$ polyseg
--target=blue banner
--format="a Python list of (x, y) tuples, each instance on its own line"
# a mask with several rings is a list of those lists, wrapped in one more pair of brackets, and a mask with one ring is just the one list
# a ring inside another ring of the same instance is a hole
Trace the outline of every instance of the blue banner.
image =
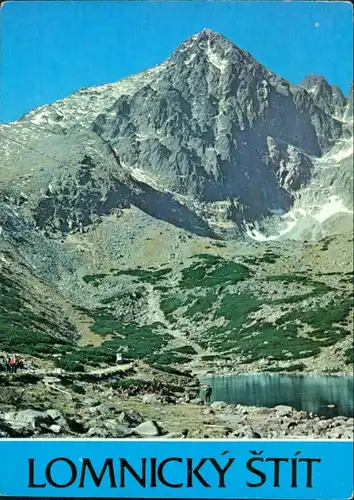
[(0, 440), (0, 496), (18, 497), (143, 498), (170, 498), (217, 499), (348, 500), (353, 494), (353, 443), (349, 441), (233, 441), (171, 440), (167, 441), (123, 440), (52, 440)]

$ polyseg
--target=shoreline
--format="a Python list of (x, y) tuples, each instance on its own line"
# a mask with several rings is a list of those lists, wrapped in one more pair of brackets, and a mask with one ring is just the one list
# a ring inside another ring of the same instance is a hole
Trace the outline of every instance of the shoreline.
[(313, 377), (317, 376), (326, 377), (354, 377), (354, 373), (352, 372), (326, 373), (328, 372), (299, 372), (279, 371), (273, 372), (265, 371), (243, 372), (234, 371), (230, 372), (219, 373), (211, 373), (208, 371), (201, 371), (192, 371), (193, 375), (199, 379), (200, 377), (205, 378), (220, 377), (243, 376), (268, 375), (279, 375), (293, 377), (295, 376), (300, 377)]

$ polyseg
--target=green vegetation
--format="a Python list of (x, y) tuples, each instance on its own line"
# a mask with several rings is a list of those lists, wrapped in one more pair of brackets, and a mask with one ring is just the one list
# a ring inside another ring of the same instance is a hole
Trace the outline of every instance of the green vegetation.
[(156, 364), (161, 365), (182, 364), (190, 362), (191, 360), (189, 357), (180, 355), (177, 353), (171, 351), (167, 351), (159, 354), (154, 354), (147, 356), (146, 360), (149, 364), (154, 365)]
[(259, 309), (261, 303), (258, 299), (251, 295), (234, 293), (222, 297), (218, 308), (214, 314), (214, 319), (225, 318), (225, 326), (213, 327), (203, 333), (203, 338), (199, 339), (200, 344), (205, 348), (209, 346), (221, 351), (226, 351), (228, 348), (235, 347), (239, 340), (242, 332), (247, 323), (249, 314)]
[[(122, 388), (127, 389), (134, 387), (136, 387), (142, 390), (146, 389), (151, 387), (151, 382), (138, 379), (124, 379), (124, 378), (113, 382), (110, 386), (114, 389)], [(169, 384), (163, 384), (163, 387), (167, 388), (173, 392), (179, 393), (184, 391), (183, 387), (177, 385)]]
[(163, 312), (168, 320), (172, 322), (174, 321), (173, 314), (176, 310), (186, 305), (189, 301), (188, 297), (184, 296), (180, 294), (176, 294), (174, 295), (170, 294), (160, 302), (160, 307)]
[(185, 377), (192, 378), (193, 374), (189, 371), (182, 371), (168, 365), (162, 365), (154, 364), (153, 366), (154, 370), (157, 370), (166, 373)]
[(221, 257), (217, 255), (211, 254), (198, 254), (194, 256), (193, 259), (198, 259), (206, 262), (210, 265), (212, 265), (220, 263), (224, 261), (225, 260)]
[(231, 358), (223, 356), (222, 357), (217, 355), (204, 355), (200, 358), (204, 361), (212, 361), (210, 362), (216, 361), (220, 361), (221, 359), (226, 360)]
[(345, 323), (350, 312), (353, 306), (353, 301), (351, 297), (347, 297), (338, 302), (333, 301), (326, 307), (320, 307), (307, 310), (299, 309), (293, 310), (275, 322), (278, 324), (294, 323), (297, 319), (297, 321), (309, 326), (314, 330), (311, 334), (312, 339), (321, 341), (320, 345), (325, 346), (333, 345), (350, 333), (342, 328)]
[[(112, 269), (110, 271), (111, 274), (100, 274), (86, 275), (81, 278), (85, 281), (85, 283), (91, 284), (97, 287), (103, 279), (108, 276), (112, 276), (116, 277), (121, 276), (129, 276), (138, 278), (140, 282), (145, 283), (149, 283), (155, 285), (159, 283), (159, 281), (171, 273), (172, 269), (170, 268), (151, 270), (145, 270), (137, 268), (135, 269), (118, 270)], [(110, 299), (105, 299), (108, 304)], [(114, 300), (113, 296), (111, 299)]]
[(267, 263), (272, 264), (276, 263), (277, 260), (279, 256), (273, 253), (272, 251), (268, 250), (267, 250), (263, 256), (258, 259), (258, 262), (261, 263)]
[(113, 364), (115, 361), (115, 353), (111, 350), (103, 347), (85, 346), (77, 349), (69, 354), (63, 355), (61, 359), (61, 363), (79, 363), (83, 365), (97, 366), (101, 364)]
[(113, 276), (119, 276), (123, 275), (137, 277), (140, 282), (147, 283), (154, 285), (158, 284), (159, 280), (165, 277), (173, 271), (170, 267), (165, 269), (158, 269), (153, 271), (149, 271), (141, 269), (122, 270), (114, 273)]
[(291, 365), (290, 365), (286, 367), (272, 367), (267, 369), (267, 372), (273, 373), (280, 372), (296, 372), (303, 371), (306, 367), (304, 363), (299, 363)]
[(0, 277), (0, 349), (9, 352), (13, 351), (21, 354), (25, 354), (40, 357), (55, 353), (64, 346), (66, 349), (70, 349), (70, 341), (62, 338), (63, 332), (63, 326), (71, 330), (71, 326), (68, 321), (63, 321), (62, 325), (58, 325), (52, 317), (51, 312), (47, 307), (43, 307), (40, 313), (35, 308), (39, 304), (31, 304), (26, 297), (26, 292), (16, 276), (10, 273), (1, 272)]
[(241, 264), (230, 261), (217, 259), (211, 262), (211, 259), (207, 258), (202, 253), (202, 258), (198, 257), (201, 262), (194, 263), (182, 270), (182, 277), (179, 283), (180, 288), (185, 289), (193, 289), (197, 287), (206, 288), (213, 287), (217, 285), (233, 284), (250, 278), (252, 274), (248, 267)]
[(16, 279), (2, 274), (0, 277), (0, 325), (4, 328), (8, 327), (11, 334), (12, 329), (25, 331), (30, 330), (40, 330), (44, 328), (51, 330), (58, 330), (58, 325), (55, 324), (52, 319), (48, 317), (48, 313), (42, 312), (40, 315), (35, 312), (33, 306), (24, 298), (25, 292), (21, 286), (14, 280)]
[(209, 312), (212, 310), (213, 306), (217, 301), (217, 295), (212, 292), (204, 297), (202, 297), (196, 298), (192, 306), (188, 308), (185, 314), (188, 318), (188, 316), (193, 316), (199, 313), (203, 313)]
[[(0, 346), (7, 351), (32, 354), (43, 357), (58, 353), (62, 354), (61, 358), (56, 360), (56, 364), (68, 371), (83, 371), (85, 366), (95, 366), (115, 363), (116, 352), (122, 352), (126, 358), (142, 359), (159, 370), (176, 372), (172, 365), (188, 363), (198, 353), (190, 346), (183, 346), (172, 351), (167, 350), (172, 338), (162, 323), (143, 325), (133, 322), (127, 322), (113, 315), (111, 304), (125, 297), (133, 302), (145, 297), (144, 283), (151, 284), (161, 295), (160, 307), (168, 321), (179, 324), (177, 312), (183, 308), (183, 316), (195, 325), (202, 326), (207, 318), (208, 326), (203, 330), (198, 328), (199, 338), (195, 339), (201, 347), (210, 349), (222, 355), (222, 359), (232, 354), (240, 355), (245, 363), (265, 358), (282, 361), (318, 355), (322, 346), (329, 346), (348, 336), (347, 318), (353, 306), (353, 297), (347, 295), (333, 299), (336, 289), (303, 273), (282, 274), (260, 278), (246, 265), (209, 254), (199, 254), (182, 270), (177, 284), (167, 280), (173, 271), (169, 268), (112, 270), (110, 274), (99, 274), (84, 276), (82, 280), (95, 286), (108, 276), (130, 276), (141, 284), (140, 289), (127, 294), (112, 292), (112, 296), (103, 298), (99, 307), (92, 311), (81, 307), (76, 309), (93, 319), (92, 332), (103, 336), (103, 344), (99, 347), (77, 347), (65, 341), (56, 341), (44, 331), (49, 328), (55, 332), (56, 325), (51, 324), (52, 318), (39, 316), (23, 298), (21, 288), (11, 276), (0, 276)], [(270, 251), (259, 257), (243, 257), (244, 263), (251, 264), (274, 263), (279, 256)], [(282, 315), (270, 323), (261, 313), (263, 306), (269, 306)], [(300, 371), (304, 369), (302, 363), (293, 364), (287, 368), (279, 368), (279, 371)], [(271, 291), (279, 287), (278, 298), (269, 298), (266, 287), (271, 285)], [(266, 297), (252, 291), (260, 281)], [(206, 355), (201, 359), (212, 362), (220, 359), (218, 355)], [(345, 356), (352, 361), (353, 355), (348, 352)], [(331, 292), (324, 300), (316, 300)], [(325, 273), (329, 277), (339, 273)], [(307, 326), (306, 334), (299, 334)], [(276, 366), (269, 371), (277, 371)], [(349, 272), (346, 277), (353, 277)]]
[(91, 327), (91, 331), (102, 336), (115, 335), (121, 333), (121, 329), (124, 328), (123, 323), (122, 323), (110, 313), (104, 312), (98, 312), (97, 310), (90, 314), (94, 318), (94, 322)]
[[(94, 322), (91, 328), (92, 332), (104, 336), (110, 335), (112, 338), (103, 342), (102, 347), (102, 358), (109, 356), (114, 362), (116, 351), (122, 351), (127, 358), (138, 358), (148, 360), (149, 356), (158, 355), (160, 351), (166, 347), (171, 336), (165, 332), (159, 330), (164, 326), (159, 323), (155, 323), (148, 325), (140, 325), (133, 323), (125, 323), (115, 317), (108, 311), (96, 311), (91, 312)], [(91, 355), (91, 351), (85, 351), (85, 356)], [(97, 347), (92, 350), (100, 352)]]
[(354, 349), (353, 347), (349, 347), (345, 352), (344, 354), (345, 356), (345, 360), (346, 364), (353, 365), (354, 363)]
[(271, 251), (267, 250), (262, 256), (252, 256), (244, 257), (243, 260), (246, 263), (253, 265), (257, 265), (265, 263), (273, 264), (276, 263), (276, 262), (279, 257), (279, 256)]
[[(284, 315), (273, 324), (258, 320), (254, 325), (250, 324), (249, 314), (257, 311), (262, 304), (261, 300), (249, 294), (230, 294), (223, 297), (218, 308), (213, 315), (215, 319), (222, 317), (225, 319), (225, 326), (210, 327), (199, 340), (202, 347), (215, 349), (220, 352), (233, 351), (252, 361), (264, 358), (280, 360), (286, 360), (291, 356), (297, 358), (313, 356), (319, 353), (321, 347), (334, 344), (350, 333), (341, 327), (336, 327), (337, 324), (343, 325), (352, 307), (352, 298), (347, 298), (337, 302), (333, 301), (331, 305), (326, 308), (308, 309), (301, 309), (297, 308)], [(308, 325), (315, 330), (306, 336), (298, 336), (302, 326)], [(320, 289), (322, 294), (321, 283), (313, 294), (317, 294)], [(289, 302), (289, 299), (298, 300), (297, 296), (287, 299), (284, 303)]]
[(105, 274), (96, 274), (94, 275), (86, 275), (82, 277), (83, 281), (88, 284), (93, 284), (94, 286), (98, 286), (103, 279), (109, 275)]
[(71, 390), (76, 393), (82, 395), (86, 393), (86, 392), (85, 388), (81, 386), (74, 383), (72, 384), (71, 385)]
[(197, 352), (192, 346), (186, 345), (184, 346), (175, 348), (175, 352), (176, 352), (189, 355), (193, 355), (197, 354)]
[(294, 282), (303, 284), (307, 284), (310, 282), (309, 281), (308, 277), (302, 275), (296, 274), (288, 274), (284, 275), (279, 275), (269, 276), (265, 279), (268, 281), (281, 281), (287, 283), (294, 283)]
[(84, 372), (85, 368), (84, 365), (69, 358), (63, 357), (65, 358), (60, 359), (56, 359), (55, 363), (57, 367), (61, 368), (66, 371), (69, 372)]
[[(48, 354), (52, 354), (57, 353), (59, 348), (66, 342), (59, 339), (54, 339), (47, 334), (39, 331), (10, 326), (12, 325), (0, 325), (0, 345), (2, 350), (9, 352), (14, 351), (18, 353), (42, 357)], [(70, 349), (69, 343), (65, 349)]]

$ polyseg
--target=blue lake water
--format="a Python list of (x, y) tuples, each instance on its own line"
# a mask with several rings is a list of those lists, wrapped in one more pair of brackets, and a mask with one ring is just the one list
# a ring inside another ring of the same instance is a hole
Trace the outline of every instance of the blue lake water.
[(212, 401), (223, 401), (228, 403), (270, 408), (279, 405), (288, 405), (298, 410), (302, 410), (323, 416), (331, 417), (339, 415), (353, 417), (354, 395), (354, 386), (353, 377), (347, 376), (288, 375), (276, 374), (249, 374), (247, 375), (235, 375), (200, 377), (201, 382), (211, 385), (213, 391), (212, 396)]

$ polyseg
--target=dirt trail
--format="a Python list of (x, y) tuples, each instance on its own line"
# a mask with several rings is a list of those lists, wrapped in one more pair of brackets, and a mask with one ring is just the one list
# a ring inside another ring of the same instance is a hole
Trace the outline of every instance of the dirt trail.
[(165, 315), (160, 306), (160, 297), (158, 292), (154, 289), (153, 285), (148, 285), (148, 289), (149, 291), (148, 295), (147, 304), (149, 315), (149, 319), (153, 322), (159, 322), (166, 326), (168, 332), (174, 339), (174, 347), (190, 346), (196, 351), (197, 355), (209, 354), (203, 350), (198, 344), (190, 340), (184, 333), (180, 331), (175, 329), (173, 325), (168, 321)]
[(149, 319), (152, 323), (155, 322), (159, 322), (169, 327), (169, 323), (166, 318), (160, 306), (160, 297), (158, 293), (154, 288), (153, 285), (148, 284), (147, 287), (148, 294), (147, 295), (147, 307), (148, 311)]
[(29, 374), (27, 375), (47, 376), (51, 376), (56, 377), (61, 374), (65, 375), (77, 375), (78, 378), (81, 375), (99, 375), (111, 375), (128, 372), (135, 366), (135, 363), (126, 363), (124, 364), (118, 365), (102, 368), (97, 369), (83, 372), (74, 372), (64, 371), (61, 373), (58, 372), (53, 369), (41, 370), (21, 370), (17, 372), (18, 375)]

